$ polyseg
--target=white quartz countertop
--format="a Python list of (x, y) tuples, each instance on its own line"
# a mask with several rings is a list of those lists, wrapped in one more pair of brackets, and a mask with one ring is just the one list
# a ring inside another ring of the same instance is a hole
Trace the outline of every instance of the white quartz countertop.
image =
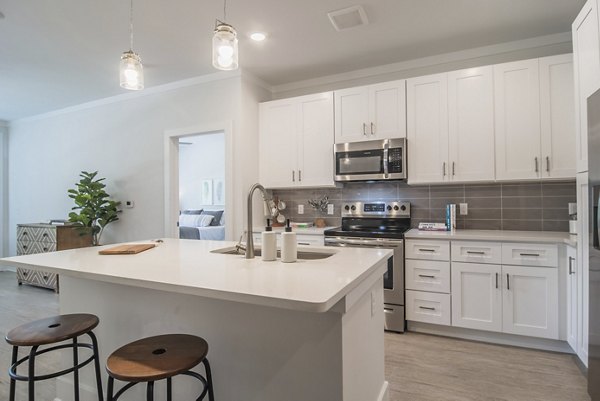
[[(292, 228), (293, 232), (295, 232), (299, 235), (323, 235), (325, 230), (331, 229), (335, 227), (332, 226), (330, 227), (324, 227), (320, 228), (316, 227), (302, 228)], [(264, 227), (253, 227), (253, 233), (260, 233), (264, 231)], [(278, 232), (283, 232), (285, 227), (273, 227), (273, 231)]]
[(334, 253), (330, 258), (315, 260), (299, 260), (295, 263), (284, 263), (280, 261), (265, 262), (259, 257), (247, 260), (243, 255), (228, 255), (209, 252), (212, 250), (234, 246), (235, 242), (165, 239), (154, 248), (134, 255), (99, 255), (98, 251), (119, 244), (5, 258), (0, 260), (0, 265), (36, 269), (75, 277), (200, 296), (217, 299), (314, 312), (326, 312), (364, 280), (379, 269), (382, 261), (392, 256), (392, 251), (383, 249), (312, 247), (299, 246), (298, 249)]
[(405, 239), (434, 239), (457, 240), (473, 240), (488, 241), (511, 242), (551, 243), (564, 243), (571, 246), (577, 246), (577, 236), (562, 232), (521, 231), (497, 230), (462, 230), (458, 229), (452, 232), (444, 231), (420, 231), (417, 229), (412, 229), (405, 233)]

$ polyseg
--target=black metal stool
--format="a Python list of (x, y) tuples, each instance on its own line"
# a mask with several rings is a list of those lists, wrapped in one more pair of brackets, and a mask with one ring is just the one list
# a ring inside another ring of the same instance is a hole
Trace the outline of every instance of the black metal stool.
[[(51, 317), (31, 322), (20, 326), (10, 331), (6, 336), (6, 341), (13, 346), (11, 365), (9, 369), (10, 383), (10, 401), (15, 401), (16, 381), (28, 381), (28, 401), (35, 401), (35, 382), (58, 377), (73, 372), (74, 376), (74, 401), (79, 401), (79, 369), (94, 360), (95, 365), (96, 381), (99, 401), (103, 401), (103, 396), (97, 339), (92, 331), (100, 322), (97, 316), (89, 314), (70, 314)], [(73, 367), (58, 372), (35, 376), (35, 365), (36, 357), (48, 352), (72, 347), (73, 353)], [(93, 355), (80, 364), (78, 353), (79, 348), (87, 348), (92, 350)], [(29, 354), (18, 360), (18, 348), (22, 346), (31, 347)], [(28, 375), (17, 375), (17, 367), (28, 361)], [(72, 339), (72, 343), (53, 346), (38, 351), (40, 346), (54, 344)], [(77, 337), (87, 334), (91, 340), (91, 344), (78, 342)]]
[[(208, 393), (209, 401), (214, 401), (214, 397), (211, 372), (209, 363), (206, 357), (208, 352), (208, 343), (203, 339), (196, 336), (180, 334), (168, 334), (141, 339), (125, 345), (114, 352), (108, 357), (106, 369), (109, 375), (107, 394), (107, 401), (115, 401), (128, 389), (139, 383), (147, 383), (146, 395), (147, 401), (154, 401), (154, 382), (163, 379), (167, 379), (167, 401), (172, 401), (172, 377), (179, 375), (186, 375), (198, 379), (202, 384), (202, 390), (196, 401), (202, 401)], [(113, 396), (115, 379), (128, 383)], [(190, 370), (202, 362), (204, 366), (206, 377)]]

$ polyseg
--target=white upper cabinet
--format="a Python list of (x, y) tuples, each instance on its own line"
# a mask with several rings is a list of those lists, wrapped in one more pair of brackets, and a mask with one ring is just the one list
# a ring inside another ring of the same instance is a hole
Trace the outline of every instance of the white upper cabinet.
[(403, 79), (374, 85), (352, 88), (335, 91), (335, 143), (342, 143), (391, 138), (401, 138), (406, 137), (406, 83)]
[(496, 163), (496, 180), (536, 179), (541, 178), (542, 162), (541, 158), (539, 84), (539, 59), (534, 59), (494, 65)]
[(447, 73), (407, 79), (407, 145), (409, 166), (407, 171), (408, 183), (428, 183), (445, 182), (449, 180), (450, 168), (448, 158), (448, 92)]
[(495, 180), (494, 145), (494, 105), (493, 70), (492, 66), (478, 67), (448, 73), (449, 145), (449, 178), (453, 181), (491, 181)]
[(577, 172), (584, 172), (588, 170), (587, 153), (587, 97), (600, 88), (600, 42), (597, 0), (588, 0), (573, 23), (572, 26), (574, 61), (576, 126), (576, 146)]
[(540, 85), (541, 138), (542, 177), (552, 179), (574, 178), (576, 173), (576, 157), (575, 144), (576, 140), (575, 127), (575, 117), (574, 96), (569, 96), (574, 93), (573, 54), (564, 54), (539, 59)]
[(333, 140), (334, 136), (333, 119), (333, 92), (324, 93), (262, 103), (259, 110), (260, 114), (259, 149), (260, 149), (259, 166), (260, 182), (267, 188), (309, 187), (322, 186), (333, 186)]

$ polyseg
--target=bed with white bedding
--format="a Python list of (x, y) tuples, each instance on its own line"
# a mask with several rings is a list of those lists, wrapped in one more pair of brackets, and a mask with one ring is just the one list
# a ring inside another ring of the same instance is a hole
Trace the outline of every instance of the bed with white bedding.
[(224, 214), (223, 210), (204, 210), (185, 210), (181, 212), (179, 219), (179, 234), (181, 239), (210, 240), (225, 240), (225, 235)]
[(180, 227), (180, 238), (183, 239), (210, 240), (225, 240), (225, 226), (209, 226), (207, 227)]

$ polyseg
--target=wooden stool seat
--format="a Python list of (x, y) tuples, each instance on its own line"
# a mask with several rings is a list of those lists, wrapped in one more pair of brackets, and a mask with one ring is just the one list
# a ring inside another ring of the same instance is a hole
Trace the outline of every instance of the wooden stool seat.
[(6, 341), (13, 346), (35, 346), (51, 344), (74, 338), (92, 331), (99, 323), (98, 317), (91, 314), (66, 314), (47, 318), (27, 323), (12, 329), (6, 336)]
[(181, 334), (167, 334), (141, 339), (125, 345), (115, 351), (108, 357), (106, 368), (110, 376), (122, 381), (131, 382), (151, 382), (172, 377), (192, 369), (206, 358), (208, 351), (208, 345), (205, 340), (197, 336)]

